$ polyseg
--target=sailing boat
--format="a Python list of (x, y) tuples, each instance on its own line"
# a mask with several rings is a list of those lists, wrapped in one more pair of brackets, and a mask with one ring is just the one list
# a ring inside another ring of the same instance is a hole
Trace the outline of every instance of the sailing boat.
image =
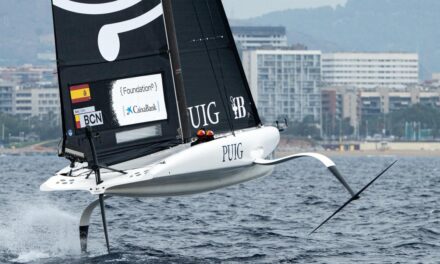
[(321, 161), (349, 192), (352, 201), (358, 197), (337, 170), (334, 163), (325, 156), (314, 153), (299, 154), (276, 160), (265, 160), (279, 145), (280, 135), (278, 128), (262, 125), (247, 82), (221, 0), (118, 0), (106, 2), (91, 0), (87, 3), (68, 0), (52, 0), (56, 42), (57, 62), (64, 134), (59, 155), (71, 161), (71, 165), (59, 172), (41, 185), (41, 191), (87, 191), (100, 198), (84, 210), (80, 223), (81, 251), (87, 251), (87, 239), (91, 213), (100, 205), (108, 250), (109, 243), (105, 213), (104, 200), (114, 196), (143, 197), (159, 197), (195, 194), (210, 191), (244, 182), (271, 174), (276, 164), (303, 157), (310, 157)]

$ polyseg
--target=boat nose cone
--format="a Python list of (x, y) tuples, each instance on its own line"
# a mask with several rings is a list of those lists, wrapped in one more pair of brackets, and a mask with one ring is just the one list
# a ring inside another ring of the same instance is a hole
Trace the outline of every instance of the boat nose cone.
[(264, 157), (264, 148), (260, 146), (260, 147), (255, 148), (257, 149), (252, 150), (250, 154), (252, 159), (259, 159)]
[(40, 186), (40, 191), (44, 192), (48, 192), (53, 191), (53, 190), (50, 186), (47, 181), (41, 185)]

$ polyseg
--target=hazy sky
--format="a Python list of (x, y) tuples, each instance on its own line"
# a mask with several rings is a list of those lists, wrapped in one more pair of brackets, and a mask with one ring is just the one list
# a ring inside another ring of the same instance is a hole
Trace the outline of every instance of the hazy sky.
[(346, 0), (223, 0), (225, 7), (227, 13), (230, 18), (246, 18), (258, 16), (268, 12), (287, 9), (302, 8), (309, 8), (321, 6), (337, 6), (338, 4), (343, 5), (348, 1)]

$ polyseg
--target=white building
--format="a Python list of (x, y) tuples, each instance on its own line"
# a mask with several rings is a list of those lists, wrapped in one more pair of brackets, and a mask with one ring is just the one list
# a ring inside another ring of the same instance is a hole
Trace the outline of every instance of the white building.
[(285, 27), (240, 27), (232, 27), (234, 38), (237, 45), (240, 50), (246, 50), (271, 47), (274, 48), (280, 48), (288, 46), (288, 41)]
[(50, 117), (57, 120), (60, 116), (60, 106), (59, 91), (57, 87), (53, 86), (39, 86), (31, 88), (25, 88), (17, 89), (13, 94), (13, 114), (22, 116), (23, 117), (41, 117), (39, 118)]
[(401, 89), (411, 85), (415, 85), (419, 83), (419, 58), (418, 54), (412, 53), (331, 53), (322, 55), (322, 75), (324, 84), (330, 86), (353, 86), (358, 88), (369, 89), (380, 87), (384, 87)]
[(0, 113), (4, 113), (13, 115), (17, 115), (24, 118), (35, 117), (43, 118), (48, 117), (57, 122), (60, 116), (60, 108), (59, 89), (53, 85), (44, 85), (46, 86), (37, 85), (33, 87), (21, 87), (14, 84), (0, 82)]
[(306, 117), (312, 117), (316, 122), (320, 122), (321, 116), (321, 94), (320, 90), (321, 72), (321, 51), (296, 50), (254, 50), (243, 52), (243, 64), (259, 113), (266, 123), (271, 123), (286, 118), (291, 121), (302, 121)]
[(5, 82), (1, 80), (0, 81), (0, 113), (5, 113), (12, 114), (13, 112), (13, 93), (16, 88), (16, 86), (10, 83)]

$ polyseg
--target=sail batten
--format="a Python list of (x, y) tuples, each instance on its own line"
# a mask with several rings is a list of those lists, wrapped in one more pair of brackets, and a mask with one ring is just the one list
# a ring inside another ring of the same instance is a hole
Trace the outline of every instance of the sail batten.
[[(57, 62), (58, 68), (69, 67), (79, 67), (91, 65), (99, 65), (106, 64), (109, 62), (107, 61), (98, 61), (94, 60), (84, 61), (77, 61), (73, 63), (60, 60)], [(124, 61), (143, 58), (147, 58), (151, 57), (158, 56), (168, 55), (169, 53), (168, 49), (164, 49), (157, 52), (147, 53), (143, 52), (143, 53), (136, 54), (132, 54), (132, 56), (130, 57), (126, 57), (118, 58), (118, 61)]]

